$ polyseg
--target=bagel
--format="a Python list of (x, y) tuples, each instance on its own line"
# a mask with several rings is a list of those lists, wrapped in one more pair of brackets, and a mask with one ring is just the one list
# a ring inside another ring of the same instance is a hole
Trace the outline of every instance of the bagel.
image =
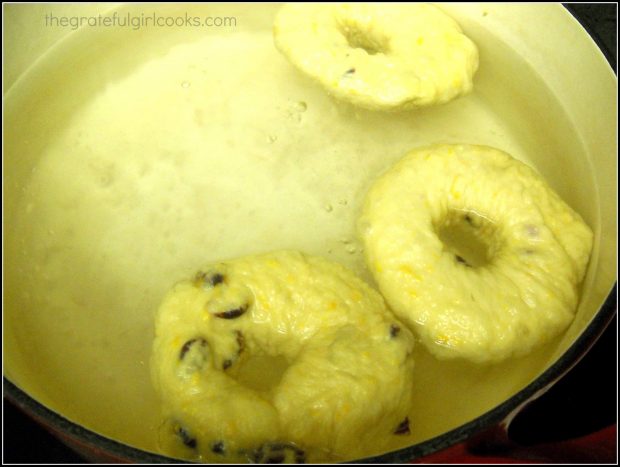
[(471, 91), (473, 77), (478, 67), (478, 52), (474, 43), (464, 35), (458, 24), (438, 8), (430, 4), (386, 3), (316, 4), (295, 3), (284, 5), (276, 16), (273, 31), (275, 45), (294, 66), (320, 83), (331, 95), (361, 107), (374, 110), (399, 110), (444, 103)]
[(462, 358), (479, 363), (494, 362), (525, 354), (562, 332), (573, 318), (578, 301), (578, 286), (584, 276), (592, 246), (592, 232), (577, 213), (564, 202), (534, 170), (503, 152), (489, 147), (464, 145), (437, 145), (414, 150), (381, 176), (368, 191), (359, 225), (367, 264), (388, 304), (399, 317), (414, 330), (429, 351), (439, 358)]
[[(381, 296), (344, 267), (319, 258), (306, 256), (296, 252), (277, 252), (269, 254), (233, 260), (206, 267), (191, 280), (179, 283), (169, 292), (158, 311), (151, 366), (154, 383), (161, 399), (164, 422), (161, 429), (161, 445), (166, 452), (177, 457), (225, 462), (296, 462), (351, 458), (378, 453), (394, 435), (407, 433), (412, 375), (412, 335), (387, 309)], [(250, 386), (243, 381), (243, 367), (259, 356), (284, 358), (288, 365), (275, 386), (259, 388)]]

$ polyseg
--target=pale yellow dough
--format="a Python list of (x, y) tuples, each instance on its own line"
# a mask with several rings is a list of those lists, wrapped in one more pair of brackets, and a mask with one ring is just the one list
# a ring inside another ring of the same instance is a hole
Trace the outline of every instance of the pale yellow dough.
[[(179, 283), (169, 292), (158, 311), (152, 361), (153, 380), (162, 400), (164, 422), (161, 434), (162, 445), (169, 454), (193, 459), (222, 461), (267, 460), (304, 461), (355, 458), (380, 452), (409, 413), (412, 376), (412, 335), (388, 310), (381, 296), (344, 267), (319, 258), (306, 256), (296, 252), (277, 252), (208, 266), (192, 280)], [(238, 371), (252, 355), (281, 356), (289, 363), (278, 385), (262, 392), (248, 387), (237, 380)]]
[[(414, 150), (378, 179), (367, 195), (360, 224), (367, 263), (389, 305), (399, 317), (414, 329), (424, 345), (439, 358), (461, 357), (476, 362), (493, 362), (524, 354), (562, 332), (572, 320), (578, 303), (578, 286), (584, 276), (592, 245), (592, 232), (577, 213), (564, 202), (534, 170), (503, 152), (489, 147), (461, 145), (437, 145)], [(486, 259), (477, 265), (469, 264), (438, 235), (449, 226), (461, 224), (460, 231), (487, 244)]]
[(433, 5), (416, 3), (311, 3), (296, 3), (283, 6), (276, 17), (273, 30), (275, 45), (297, 68), (322, 84), (328, 92), (338, 98), (368, 109), (399, 110), (444, 103), (471, 91), (473, 76), (478, 67), (478, 52), (474, 43), (466, 36), (454, 20)]

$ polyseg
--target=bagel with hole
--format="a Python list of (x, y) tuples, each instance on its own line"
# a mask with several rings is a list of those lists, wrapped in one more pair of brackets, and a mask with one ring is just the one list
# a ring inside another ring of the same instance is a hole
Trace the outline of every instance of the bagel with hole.
[(273, 31), (275, 45), (295, 67), (318, 82), (332, 95), (357, 106), (374, 110), (401, 110), (444, 103), (471, 91), (473, 77), (478, 67), (478, 52), (476, 46), (462, 31), (457, 22), (436, 6), (417, 3), (296, 3), (284, 5), (276, 16)]
[[(151, 368), (154, 382), (161, 399), (164, 421), (160, 433), (162, 448), (171, 455), (198, 460), (233, 462), (245, 461), (274, 463), (348, 459), (378, 453), (391, 436), (401, 436), (409, 433), (408, 419), (412, 378), (412, 335), (387, 309), (381, 296), (344, 267), (326, 260), (293, 252), (282, 251), (274, 253), (232, 260), (204, 267), (193, 279), (178, 283), (167, 295), (158, 311)], [(276, 365), (284, 367), (270, 384), (264, 384)]]
[(575, 211), (569, 207), (533, 169), (503, 152), (490, 147), (466, 145), (436, 145), (413, 150), (376, 181), (367, 195), (359, 225), (367, 264), (388, 304), (401, 320), (412, 328), (428, 350), (440, 358), (462, 358), (480, 363), (500, 361), (512, 356), (523, 355), (561, 333), (573, 319), (578, 302), (578, 287), (584, 276), (592, 247), (592, 231)]

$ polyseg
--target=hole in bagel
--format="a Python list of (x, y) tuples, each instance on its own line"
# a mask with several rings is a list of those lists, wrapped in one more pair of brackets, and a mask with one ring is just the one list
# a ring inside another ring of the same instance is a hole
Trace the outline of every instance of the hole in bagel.
[(241, 384), (253, 390), (261, 392), (267, 392), (276, 387), (280, 382), (289, 365), (288, 361), (283, 355), (271, 356), (264, 353), (253, 353), (241, 363), (234, 378)]
[(369, 55), (382, 54), (387, 54), (389, 51), (389, 41), (387, 37), (376, 31), (352, 21), (342, 20), (339, 25), (340, 30), (346, 39), (348, 44), (352, 48), (364, 49)]
[(498, 229), (493, 221), (473, 211), (450, 209), (447, 214), (435, 227), (438, 237), (443, 243), (445, 252), (453, 257), (455, 262), (463, 267), (481, 267), (491, 263), (499, 242)]

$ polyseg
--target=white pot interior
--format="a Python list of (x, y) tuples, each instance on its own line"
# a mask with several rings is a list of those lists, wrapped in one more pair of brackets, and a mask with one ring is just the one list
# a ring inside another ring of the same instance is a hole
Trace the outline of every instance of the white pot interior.
[(595, 231), (595, 245), (577, 317), (565, 335), (527, 357), (492, 366), (437, 361), (418, 346), (411, 437), (400, 439), (394, 448), (430, 439), (475, 418), (517, 393), (553, 363), (588, 325), (611, 289), (616, 272), (616, 79), (591, 39), (560, 5), (443, 4), (479, 47), (481, 60), (473, 94), (443, 106), (413, 112), (386, 114), (355, 109), (330, 99), (321, 88), (297, 73), (272, 45), (271, 22), (278, 5), (70, 5), (62, 12), (126, 11), (175, 15), (191, 11), (201, 16), (236, 16), (236, 28), (183, 28), (84, 28), (74, 31), (42, 27), (39, 5), (11, 5), (5, 10), (16, 26), (8, 29), (7, 75), (10, 87), (5, 93), (5, 375), (46, 406), (93, 431), (142, 449), (157, 452), (158, 408), (149, 377), (149, 357), (153, 334), (153, 316), (165, 291), (209, 261), (284, 248), (296, 249), (344, 263), (370, 281), (353, 231), (364, 194), (374, 177), (413, 147), (436, 142), (460, 142), (495, 146), (534, 166)]

